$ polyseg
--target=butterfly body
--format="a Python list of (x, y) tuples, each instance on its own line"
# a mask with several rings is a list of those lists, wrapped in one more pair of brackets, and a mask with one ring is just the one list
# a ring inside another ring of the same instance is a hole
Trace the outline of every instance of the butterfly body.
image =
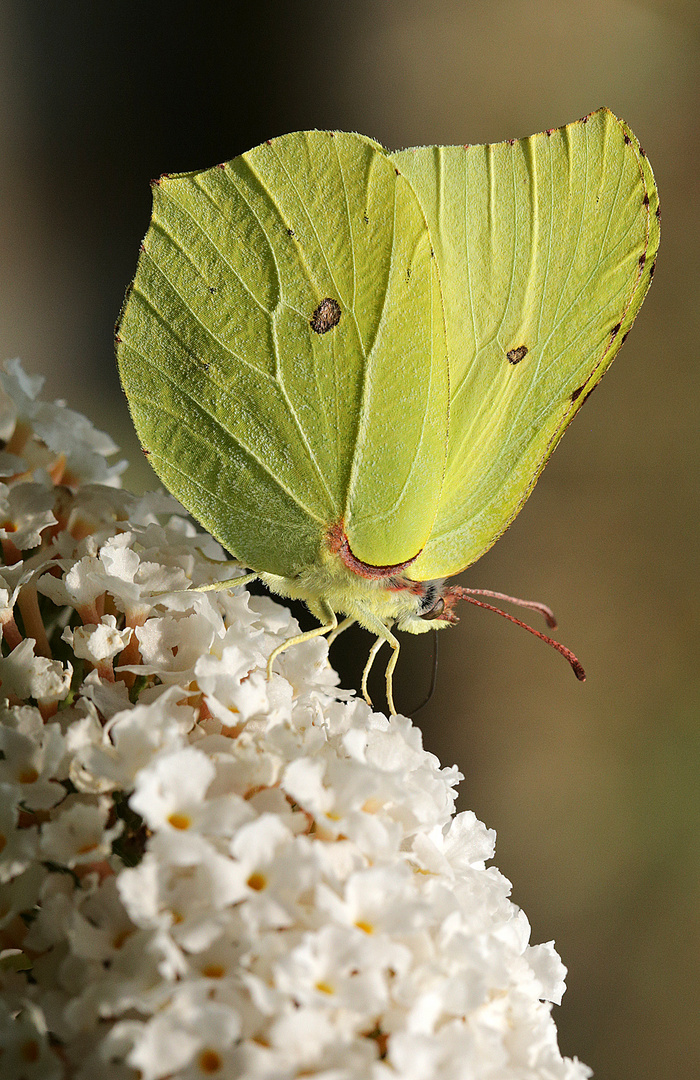
[(393, 566), (380, 567), (361, 563), (352, 553), (346, 536), (339, 526), (330, 529), (316, 561), (293, 577), (282, 577), (261, 572), (257, 575), (276, 593), (290, 598), (303, 600), (314, 614), (321, 618), (317, 605), (318, 598), (322, 597), (334, 611), (353, 616), (354, 620), (366, 625), (366, 612), (387, 624), (416, 633), (427, 632), (430, 628), (424, 616), (432, 611), (441, 595), (442, 581), (413, 581), (406, 575), (413, 560)]

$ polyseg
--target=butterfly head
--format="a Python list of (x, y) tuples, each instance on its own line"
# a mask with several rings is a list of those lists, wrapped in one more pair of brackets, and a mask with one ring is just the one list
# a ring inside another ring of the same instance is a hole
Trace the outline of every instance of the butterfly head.
[(455, 587), (446, 585), (444, 579), (438, 579), (433, 581), (404, 583), (404, 587), (411, 596), (411, 602), (397, 620), (398, 629), (414, 633), (422, 633), (454, 624), (459, 620), (453, 609), (456, 601), (459, 597), (455, 594)]

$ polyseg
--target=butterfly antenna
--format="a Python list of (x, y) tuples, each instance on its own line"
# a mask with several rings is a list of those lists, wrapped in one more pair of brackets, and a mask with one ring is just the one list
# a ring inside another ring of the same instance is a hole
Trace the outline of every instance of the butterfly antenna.
[(463, 588), (463, 592), (472, 595), (483, 595), (538, 612), (543, 616), (548, 626), (553, 630), (557, 625), (557, 621), (551, 608), (544, 604), (539, 602), (526, 600), (516, 597), (485, 589)]
[[(453, 594), (456, 598), (463, 599), (470, 603), (498, 614), (526, 630), (546, 643), (563, 655), (570, 665), (579, 681), (585, 681), (586, 677), (583, 667), (571, 650), (517, 618), (495, 606), (476, 599), (472, 593), (477, 592), (481, 594), (500, 598), (501, 594), (497, 594), (484, 590), (473, 590), (455, 585)], [(544, 613), (550, 610), (544, 606), (533, 602), (521, 601), (517, 600), (513, 601), (527, 607), (531, 607)], [(503, 596), (503, 599), (512, 600), (513, 598)], [(550, 617), (554, 618), (550, 611)]]

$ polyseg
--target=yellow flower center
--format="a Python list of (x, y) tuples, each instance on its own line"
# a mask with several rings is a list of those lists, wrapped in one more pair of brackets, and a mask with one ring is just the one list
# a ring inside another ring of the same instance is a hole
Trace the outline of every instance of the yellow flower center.
[(222, 1069), (223, 1061), (219, 1053), (210, 1049), (204, 1049), (199, 1056), (199, 1066), (202, 1072), (208, 1074), (213, 1074)]
[(173, 812), (167, 819), (170, 825), (175, 829), (185, 831), (191, 827), (192, 821), (189, 816), (181, 813)]

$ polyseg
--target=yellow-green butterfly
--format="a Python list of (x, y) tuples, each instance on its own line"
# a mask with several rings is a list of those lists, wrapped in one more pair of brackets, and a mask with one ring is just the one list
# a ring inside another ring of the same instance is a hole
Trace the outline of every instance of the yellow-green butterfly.
[[(416, 633), (455, 622), (454, 601), (482, 592), (443, 583), (480, 557), (506, 529), (525, 501), (561, 435), (617, 353), (650, 285), (659, 238), (658, 199), (651, 167), (630, 129), (605, 108), (563, 128), (496, 145), (423, 147), (392, 153), (360, 134), (308, 130), (275, 138), (220, 166), (155, 181), (153, 216), (117, 330), (118, 367), (137, 431), (157, 475), (197, 519), (244, 565), (278, 594), (303, 599), (322, 625), (283, 646), (357, 622), (377, 635), (362, 681), (384, 640), (394, 649), (387, 670), (387, 696), (393, 712), (392, 675), (399, 647), (391, 627)], [(584, 671), (569, 651), (554, 642), (581, 678)]]

